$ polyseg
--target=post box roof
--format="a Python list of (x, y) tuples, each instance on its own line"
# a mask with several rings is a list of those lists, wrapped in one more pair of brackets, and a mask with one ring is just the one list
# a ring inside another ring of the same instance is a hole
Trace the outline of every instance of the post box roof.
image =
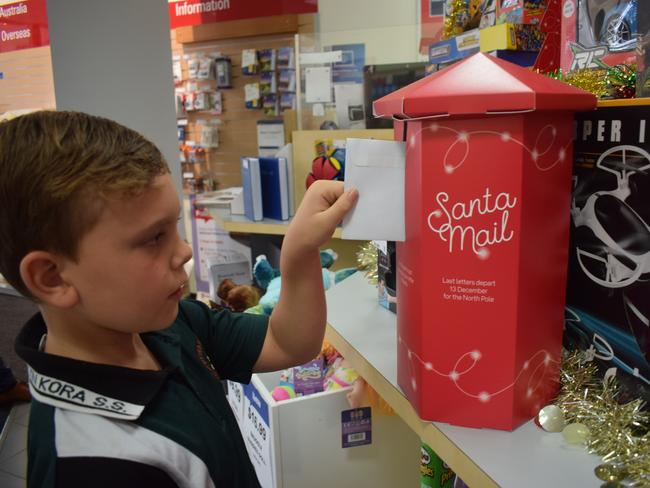
[(462, 61), (393, 92), (373, 102), (373, 113), (375, 117), (406, 119), (476, 114), (492, 114), (525, 112), (538, 110), (577, 111), (584, 111), (596, 108), (596, 97), (592, 94), (551, 78), (483, 53), (478, 53)]

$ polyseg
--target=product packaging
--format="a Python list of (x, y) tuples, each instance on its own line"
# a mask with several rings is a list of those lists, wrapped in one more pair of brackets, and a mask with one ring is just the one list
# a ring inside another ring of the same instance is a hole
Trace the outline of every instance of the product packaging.
[(637, 42), (637, 76), (636, 97), (650, 97), (650, 8), (637, 9), (637, 27), (638, 31)]
[(635, 398), (650, 399), (650, 249), (650, 127), (646, 128), (649, 114), (647, 105), (602, 108), (577, 115), (577, 135), (574, 152), (573, 196), (571, 203), (571, 236), (565, 323), (565, 345), (571, 349), (577, 348), (590, 351), (606, 368), (617, 367), (619, 380), (625, 382)]
[(215, 76), (217, 83), (217, 88), (232, 88), (232, 65), (230, 57), (220, 56), (215, 59)]
[(636, 64), (637, 12), (637, 0), (610, 1), (596, 0), (565, 0), (562, 7), (561, 46), (561, 68), (563, 73), (584, 69), (604, 69), (617, 64)]
[(293, 382), (295, 391), (297, 395), (307, 395), (323, 391), (323, 382), (324, 378), (323, 361), (322, 359), (316, 359), (302, 365), (293, 368)]
[(480, 34), (479, 29), (474, 29), (449, 39), (440, 41), (429, 46), (429, 64), (451, 63), (470, 56), (480, 51)]
[(254, 49), (243, 49), (241, 57), (242, 74), (247, 75), (254, 75), (258, 73), (259, 69), (259, 63), (257, 55), (257, 51)]
[(396, 287), (396, 276), (397, 272), (396, 259), (396, 245), (395, 241), (374, 241), (377, 248), (378, 280), (378, 300), (380, 305), (389, 310), (395, 313), (397, 308)]
[(269, 48), (267, 49), (262, 49), (258, 51), (258, 57), (260, 66), (260, 70), (263, 72), (274, 71), (276, 67), (276, 50)]
[(506, 23), (523, 24), (538, 24), (543, 16), (546, 5), (546, 0), (497, 0), (496, 17), (497, 15), (496, 24)]
[(420, 488), (453, 488), (454, 484), (455, 474), (431, 448), (428, 444), (422, 442), (421, 447), (420, 478)]

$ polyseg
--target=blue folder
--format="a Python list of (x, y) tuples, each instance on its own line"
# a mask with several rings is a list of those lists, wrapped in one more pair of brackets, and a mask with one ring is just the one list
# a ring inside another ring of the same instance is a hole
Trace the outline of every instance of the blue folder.
[(264, 217), (277, 220), (285, 220), (289, 219), (289, 195), (287, 162), (285, 158), (269, 158), (261, 157), (259, 160), (259, 168), (262, 192), (262, 205)]

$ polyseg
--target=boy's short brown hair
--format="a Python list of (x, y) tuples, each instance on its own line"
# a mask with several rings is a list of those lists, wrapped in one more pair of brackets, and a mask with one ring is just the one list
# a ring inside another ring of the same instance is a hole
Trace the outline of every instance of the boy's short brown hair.
[(26, 296), (32, 296), (19, 275), (20, 262), (27, 253), (34, 250), (48, 250), (75, 260), (79, 241), (93, 226), (100, 215), (107, 195), (127, 196), (136, 195), (149, 185), (156, 176), (170, 172), (167, 164), (156, 146), (139, 133), (108, 119), (77, 112), (38, 111), (0, 124), (0, 272), (11, 285)]

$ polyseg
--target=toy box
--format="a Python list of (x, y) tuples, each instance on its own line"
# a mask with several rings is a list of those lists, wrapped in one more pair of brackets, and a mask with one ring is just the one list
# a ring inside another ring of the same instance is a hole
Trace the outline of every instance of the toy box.
[(478, 28), (458, 35), (450, 39), (440, 41), (429, 46), (429, 63), (433, 64), (448, 63), (460, 60), (478, 52), (480, 47), (480, 36)]
[(486, 28), (480, 31), (480, 50), (484, 52), (504, 50), (539, 51), (544, 37), (538, 25), (505, 23)]
[(532, 67), (535, 63), (537, 59), (538, 55), (538, 51), (528, 51), (506, 50), (498, 50), (496, 51), (491, 51), (490, 54), (498, 58), (520, 66), (527, 67)]
[(350, 448), (342, 448), (342, 412), (351, 410), (346, 397), (351, 388), (328, 391), (276, 402), (268, 392), (279, 384), (280, 372), (253, 375), (251, 384), (245, 385), (228, 381), (228, 397), (238, 422), (251, 459), (263, 488), (302, 488), (309, 485), (318, 486), (367, 486), (393, 488), (397, 486), (416, 486), (419, 478), (418, 467), (420, 441), (416, 434), (397, 416), (372, 412), (372, 443)]
[(400, 387), (423, 419), (474, 427), (485, 427), (510, 430), (533, 417), (556, 394), (562, 335), (569, 224), (573, 111), (594, 108), (595, 96), (496, 58), (480, 53), (375, 101), (373, 111), (404, 120), (395, 127), (395, 139), (406, 140), (405, 241), (398, 243), (397, 375)]
[(479, 24), (479, 28), (482, 29), (495, 25), (496, 21), (496, 0), (481, 0), (479, 9), (481, 16)]
[(561, 68), (564, 73), (580, 69), (605, 68), (618, 64), (634, 64), (636, 60), (635, 52), (637, 29), (637, 0), (564, 0), (562, 11), (561, 40)]
[(497, 0), (496, 19), (497, 24), (507, 23), (522, 24), (538, 24), (543, 16), (546, 5), (546, 0)]
[(636, 380), (639, 386), (650, 392), (650, 212), (650, 129), (645, 128), (649, 113), (647, 105), (603, 108), (577, 116), (577, 136), (574, 148), (574, 187), (571, 205), (571, 237), (565, 324), (565, 341), (568, 346), (590, 350), (608, 367), (615, 367), (626, 376)]
[(397, 303), (396, 292), (396, 246), (394, 241), (375, 241), (378, 252), (377, 260), (378, 268), (378, 300), (380, 305), (393, 312), (396, 312)]
[(637, 86), (636, 97), (650, 97), (650, 8), (645, 8), (637, 10), (637, 27), (639, 34), (637, 38)]

